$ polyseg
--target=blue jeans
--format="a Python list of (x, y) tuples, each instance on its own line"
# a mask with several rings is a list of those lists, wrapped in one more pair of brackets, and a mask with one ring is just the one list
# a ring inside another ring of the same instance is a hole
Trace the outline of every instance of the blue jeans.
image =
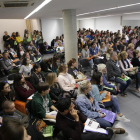
[(116, 77), (115, 78), (113, 77), (108, 80), (113, 81), (114, 81), (118, 83), (120, 83), (120, 89), (119, 87), (120, 93), (123, 93), (130, 84), (132, 81), (131, 79), (130, 79), (126, 81), (124, 81)]
[(113, 95), (111, 95), (111, 101), (108, 102), (104, 102), (105, 107), (111, 107), (112, 111), (112, 112), (117, 113), (115, 112), (120, 113), (121, 113), (118, 101), (117, 97), (113, 97)]
[(108, 127), (112, 127), (112, 124), (111, 123), (107, 121), (102, 118), (98, 118), (100, 117), (94, 119), (100, 124), (100, 127), (106, 129)]

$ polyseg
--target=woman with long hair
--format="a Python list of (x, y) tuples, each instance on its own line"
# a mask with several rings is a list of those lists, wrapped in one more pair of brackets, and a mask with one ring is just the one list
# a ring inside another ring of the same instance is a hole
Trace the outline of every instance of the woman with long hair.
[(27, 81), (25, 81), (25, 79), (23, 75), (21, 74), (15, 74), (14, 79), (14, 88), (18, 95), (20, 99), (20, 100), (25, 101), (26, 101), (28, 97), (32, 95), (35, 91), (35, 90), (31, 83)]

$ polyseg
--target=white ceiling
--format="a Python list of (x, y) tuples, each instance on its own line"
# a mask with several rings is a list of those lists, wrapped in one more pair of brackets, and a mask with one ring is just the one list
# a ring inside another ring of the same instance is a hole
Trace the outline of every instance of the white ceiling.
[[(140, 3), (140, 0), (52, 0), (50, 3), (45, 6), (39, 11), (30, 17), (31, 18), (62, 18), (62, 10), (67, 9), (75, 9), (77, 10), (77, 14), (81, 14), (91, 12), (97, 11), (114, 7), (132, 4), (136, 3)], [(23, 19), (39, 5), (44, 1), (42, 0), (28, 0), (31, 1), (36, 1), (35, 5), (30, 7), (16, 8), (0, 8), (0, 19)], [(96, 17), (99, 16), (112, 15), (121, 14), (125, 13), (136, 12), (140, 11), (140, 5), (135, 5), (137, 6), (134, 6), (118, 9), (101, 12), (86, 15), (78, 16), (78, 18)], [(5, 1), (13, 1), (11, 0), (0, 0), (0, 2)], [(12, 0), (15, 1), (17, 0)], [(23, 1), (25, 0), (21, 0)]]

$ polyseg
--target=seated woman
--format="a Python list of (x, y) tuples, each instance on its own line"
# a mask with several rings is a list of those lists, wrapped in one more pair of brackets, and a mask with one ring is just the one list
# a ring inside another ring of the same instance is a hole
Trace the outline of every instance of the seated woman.
[[(74, 78), (69, 74), (67, 73), (68, 71), (67, 65), (63, 64), (61, 64), (58, 68), (58, 74), (59, 72), (58, 78), (58, 82), (60, 85), (60, 86), (64, 91), (69, 92), (74, 90), (76, 86), (75, 87), (75, 83), (76, 83)], [(75, 93), (74, 91), (73, 95), (72, 95), (68, 93), (68, 96), (73, 97), (71, 98), (75, 98), (77, 95), (76, 91)], [(67, 94), (63, 94), (64, 98), (65, 96), (66, 98)]]
[[(118, 55), (118, 59), (123, 70), (125, 72), (131, 77), (136, 77), (136, 91), (140, 92), (139, 83), (140, 85), (140, 72), (135, 72), (136, 69), (138, 69), (133, 67), (133, 66), (127, 58), (128, 56), (127, 52), (124, 51), (122, 52)], [(135, 75), (130, 75), (130, 71), (131, 72), (134, 71), (134, 74)]]
[(129, 58), (133, 58), (134, 45), (133, 43), (130, 43), (127, 48), (127, 51)]
[(101, 56), (102, 56), (106, 53), (107, 49), (104, 42), (101, 42), (99, 51)]
[(134, 50), (133, 53), (133, 57), (131, 61), (131, 64), (135, 67), (140, 67), (140, 63), (139, 59), (140, 55), (139, 57), (139, 51), (138, 50)]
[(78, 83), (78, 95), (76, 100), (76, 104), (81, 112), (82, 113), (88, 118), (92, 118), (96, 120), (100, 125), (103, 128), (112, 127), (112, 124), (109, 122), (103, 119), (102, 119), (105, 115), (101, 113), (101, 110), (98, 104), (98, 101), (95, 100), (93, 94), (91, 93), (92, 87), (90, 81), (86, 80), (84, 80)]
[(60, 57), (57, 56), (59, 55), (55, 55), (54, 57), (53, 55), (52, 64), (52, 71), (56, 73), (58, 76), (57, 68), (58, 70), (58, 64), (60, 61)]
[(58, 47), (57, 45), (56, 51), (59, 53), (65, 52), (65, 48), (63, 47), (61, 42), (58, 42)]
[(45, 118), (50, 119), (56, 119), (56, 117), (54, 116), (48, 115), (45, 113), (49, 113), (51, 108), (52, 110), (57, 111), (57, 109), (52, 105), (52, 101), (49, 94), (50, 89), (48, 84), (44, 82), (45, 83), (39, 83), (37, 87), (37, 91), (39, 91), (35, 93), (33, 97), (31, 105), (32, 111), (33, 116), (41, 119)]
[(17, 55), (20, 60), (22, 56), (23, 56), (24, 52), (24, 51), (20, 43), (19, 44), (17, 48)]
[(107, 50), (106, 55), (106, 59), (109, 60), (110, 60), (110, 55), (113, 50), (114, 49), (109, 47)]
[(28, 52), (25, 52), (23, 55), (23, 60), (22, 58), (21, 65), (22, 63), (24, 58), (28, 58), (30, 60), (30, 64), (34, 64), (34, 58), (32, 56), (31, 58)]
[(31, 96), (35, 91), (35, 90), (31, 83), (27, 81), (25, 81), (25, 79), (23, 75), (21, 74), (15, 74), (14, 79), (14, 88), (17, 93), (19, 96), (20, 100), (24, 101), (28, 100), (26, 99)]
[(50, 85), (50, 89), (49, 94), (54, 104), (61, 98), (62, 98), (62, 90), (58, 82), (58, 79), (56, 73), (52, 72), (50, 73), (48, 73), (46, 77), (46, 82)]
[(45, 82), (45, 79), (42, 73), (41, 74), (41, 69), (40, 64), (35, 64), (33, 67), (33, 71), (30, 77), (30, 81), (33, 86), (35, 89), (36, 90), (39, 83), (40, 82)]
[(125, 51), (126, 51), (126, 44), (122, 44), (124, 45), (121, 45), (120, 52)]
[[(108, 92), (109, 91), (105, 91), (101, 90), (103, 89), (103, 80), (102, 73), (97, 71), (94, 71), (93, 75), (91, 79), (92, 89), (92, 91), (91, 91), (94, 96), (95, 99), (99, 102), (103, 100), (106, 96)], [(118, 101), (117, 96), (111, 95), (111, 101), (106, 102), (102, 103), (106, 106), (104, 107), (111, 107), (112, 111), (112, 112), (116, 113), (117, 111), (117, 115), (116, 119), (119, 120), (129, 121), (128, 122), (131, 120), (126, 119), (122, 113), (121, 113)], [(104, 91), (103, 92), (101, 95), (99, 91), (99, 85), (100, 87), (100, 91)]]
[(28, 58), (24, 58), (22, 64), (21, 69), (20, 67), (19, 73), (24, 74), (22, 75), (26, 78), (29, 78), (31, 74), (32, 65), (30, 63), (30, 59)]
[(5, 100), (9, 100), (14, 101), (15, 99), (15, 94), (14, 90), (11, 89), (9, 84), (6, 82), (1, 82), (0, 85), (0, 115), (2, 112), (2, 104)]
[[(88, 59), (90, 57), (90, 53), (88, 47), (88, 45), (84, 45), (81, 53), (81, 59)], [(93, 67), (93, 59), (90, 59), (89, 62), (92, 69)]]
[[(105, 77), (104, 72), (105, 74), (107, 70), (106, 69), (106, 65), (104, 64), (98, 64), (97, 67), (98, 71), (102, 73), (103, 81), (104, 88), (108, 91), (112, 92), (111, 93), (116, 95), (117, 93), (117, 87), (116, 86), (109, 83), (107, 81)], [(108, 89), (112, 88), (112, 90), (108, 90)]]
[(87, 78), (83, 75), (85, 74), (81, 73), (77, 68), (76, 69), (77, 63), (75, 58), (73, 58), (67, 63), (68, 65), (68, 73), (72, 75), (74, 78), (76, 82), (83, 81), (81, 80), (86, 80)]

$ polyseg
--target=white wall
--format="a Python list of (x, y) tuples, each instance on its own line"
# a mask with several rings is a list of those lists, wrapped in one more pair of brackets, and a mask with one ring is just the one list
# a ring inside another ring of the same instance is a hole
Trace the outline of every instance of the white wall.
[(90, 29), (88, 28), (95, 30), (94, 27), (94, 19), (92, 18), (93, 19), (89, 19), (79, 20), (79, 28), (83, 29), (82, 28)]
[(135, 14), (131, 14), (123, 15), (123, 20), (140, 20), (140, 13), (133, 13)]
[(31, 25), (32, 31), (36, 30), (41, 31), (40, 20), (38, 19), (31, 19)]
[(126, 26), (131, 26), (133, 28), (136, 26), (140, 26), (140, 20), (123, 20), (123, 24), (121, 25)]
[(0, 19), (0, 48), (3, 52), (4, 48), (3, 46), (4, 44), (3, 40), (4, 30), (5, 32), (6, 30), (11, 37), (12, 32), (17, 32), (17, 30), (20, 34), (22, 38), (24, 35), (24, 31), (26, 28), (26, 23), (24, 19)]
[(63, 23), (62, 19), (41, 19), (42, 29), (42, 30), (44, 41), (48, 42), (49, 46), (51, 42), (51, 41), (57, 37), (55, 36), (59, 36), (63, 34)]
[(103, 30), (107, 30), (111, 31), (116, 32), (119, 30), (122, 31), (121, 18), (119, 16), (111, 17), (113, 16), (109, 17), (105, 17), (97, 18), (95, 20), (95, 29), (98, 29), (99, 31)]

